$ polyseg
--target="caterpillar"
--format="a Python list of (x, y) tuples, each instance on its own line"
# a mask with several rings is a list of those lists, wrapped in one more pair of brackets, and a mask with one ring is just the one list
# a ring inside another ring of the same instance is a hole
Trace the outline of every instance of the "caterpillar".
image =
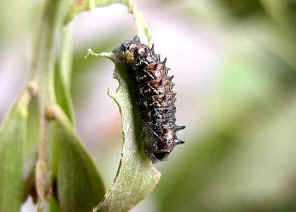
[(128, 75), (135, 84), (135, 103), (137, 107), (139, 107), (140, 114), (146, 134), (148, 134), (148, 138), (144, 141), (146, 153), (153, 163), (160, 161), (166, 160), (168, 156), (172, 151), (176, 145), (182, 144), (185, 142), (177, 138), (176, 132), (185, 128), (185, 126), (177, 126), (175, 116), (176, 112), (175, 99), (176, 94), (173, 90), (175, 84), (171, 82), (174, 76), (168, 76), (169, 68), (166, 67), (166, 57), (162, 62), (159, 54), (154, 53), (154, 45), (150, 48), (146, 45), (140, 42), (140, 38), (136, 35), (133, 39), (123, 42), (118, 49), (113, 51), (121, 63), (126, 64)]

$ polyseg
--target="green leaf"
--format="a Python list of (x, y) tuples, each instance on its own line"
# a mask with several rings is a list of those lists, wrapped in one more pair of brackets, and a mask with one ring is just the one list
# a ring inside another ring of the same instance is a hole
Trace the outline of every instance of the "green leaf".
[(12, 108), (3, 124), (0, 129), (0, 211), (3, 212), (8, 210), (12, 212), (18, 212), (24, 197), (24, 191), (23, 168), (23, 149), (26, 138), (26, 130), (27, 118), (28, 114), (27, 107), (29, 100), (29, 96), (27, 92), (23, 92), (19, 99), (17, 101)]
[(57, 129), (57, 136), (59, 148), (59, 160), (57, 169), (58, 191), (58, 198), (61, 211), (66, 212), (71, 211), (80, 212), (91, 211), (103, 197), (105, 190), (102, 179), (89, 155), (81, 143), (74, 130), (71, 122), (59, 107), (55, 107), (57, 121), (55, 122)]
[(141, 201), (154, 189), (160, 178), (160, 173), (153, 167), (150, 159), (145, 155), (143, 142), (144, 136), (141, 119), (139, 116), (139, 111), (134, 107), (133, 102), (134, 102), (131, 95), (133, 88), (133, 84), (127, 75), (126, 67), (116, 61), (116, 57), (111, 53), (105, 53), (97, 54), (89, 50), (89, 54), (108, 58), (115, 62), (116, 67), (114, 75), (119, 82), (119, 86), (114, 93), (108, 92), (109, 96), (113, 99), (118, 106), (121, 114), (122, 126), (123, 144), (120, 162), (115, 179), (111, 187), (106, 194), (103, 201), (97, 206), (96, 211), (128, 211)]

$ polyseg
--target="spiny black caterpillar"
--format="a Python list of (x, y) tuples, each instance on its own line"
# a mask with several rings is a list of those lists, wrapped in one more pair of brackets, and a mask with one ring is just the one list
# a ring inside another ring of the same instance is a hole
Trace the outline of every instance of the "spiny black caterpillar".
[(172, 82), (173, 76), (168, 76), (169, 68), (166, 67), (166, 57), (163, 62), (160, 59), (160, 55), (154, 53), (154, 46), (151, 48), (140, 42), (139, 36), (135, 36), (132, 40), (127, 41), (121, 44), (119, 48), (113, 51), (121, 62), (123, 62), (127, 67), (128, 75), (132, 78), (136, 85), (136, 104), (140, 109), (141, 117), (149, 138), (145, 142), (145, 151), (154, 163), (155, 162), (165, 160), (176, 145), (185, 143), (184, 141), (177, 139), (176, 132), (185, 128), (185, 126), (177, 126), (175, 117), (176, 109), (175, 104), (176, 94), (173, 90), (174, 85)]

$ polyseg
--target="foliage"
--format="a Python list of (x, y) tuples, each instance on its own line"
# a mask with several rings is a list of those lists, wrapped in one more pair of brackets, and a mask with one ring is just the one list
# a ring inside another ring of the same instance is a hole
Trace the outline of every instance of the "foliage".
[[(129, 12), (133, 13), (137, 27), (136, 32), (148, 43), (152, 41), (142, 17), (132, 1), (67, 0), (45, 1), (30, 4), (14, 1), (4, 1), (0, 10), (1, 24), (0, 43), (5, 53), (11, 51), (22, 58), (21, 63), (26, 60), (16, 41), (26, 40), (31, 26), (35, 25), (33, 60), (29, 80), (11, 108), (0, 129), (0, 211), (16, 211), (29, 195), (38, 200), (39, 209), (54, 211), (84, 211), (94, 208), (98, 211), (125, 211), (135, 206), (153, 190), (152, 195), (135, 209), (149, 211), (199, 211), (204, 212), (229, 211), (241, 212), (270, 211), (285, 212), (296, 210), (295, 197), (295, 119), (296, 64), (295, 53), (295, 1), (287, 0), (236, 1), (232, 0), (188, 0), (184, 1), (168, 0), (139, 1), (151, 16), (149, 22), (159, 43), (155, 44), (156, 48), (166, 47), (169, 54), (168, 61), (177, 82), (177, 119), (186, 123), (187, 129), (182, 136), (187, 143), (174, 152), (167, 162), (155, 165), (161, 170), (162, 176), (157, 186), (159, 175), (142, 154), (137, 115), (132, 110), (129, 98), (128, 81), (125, 80), (124, 71), (110, 53), (93, 54), (113, 60), (115, 67), (115, 76), (120, 85), (115, 91), (107, 91), (121, 113), (123, 143), (121, 155), (117, 149), (117, 139), (113, 134), (117, 127), (100, 122), (105, 128), (99, 130), (101, 134), (89, 133), (82, 142), (78, 135), (76, 123), (81, 124), (74, 114), (87, 104), (82, 97), (89, 97), (93, 92), (101, 94), (101, 90), (89, 91), (91, 82), (84, 82), (84, 76), (96, 77), (96, 88), (107, 86), (104, 81), (109, 70), (103, 68), (105, 60), (94, 57), (84, 58), (89, 47), (99, 52), (109, 51), (133, 34), (130, 26), (125, 25), (108, 28), (108, 32), (98, 29), (94, 38), (83, 41), (73, 48), (72, 30), (83, 31), (73, 24), (90, 11), (100, 13), (94, 7), (117, 3), (127, 6)], [(113, 153), (120, 162), (112, 184), (108, 173)], [(95, 102), (100, 111), (104, 106), (103, 99), (98, 98)], [(86, 151), (84, 143), (90, 147), (91, 157)], [(37, 11), (41, 10), (38, 25), (36, 15)], [(1, 65), (7, 62), (1, 53)], [(97, 141), (95, 146), (90, 145), (92, 139)], [(85, 35), (90, 32), (86, 30), (81, 34)], [(98, 22), (108, 21), (98, 18)], [(72, 101), (72, 95), (74, 100), (75, 112)], [(1, 69), (0, 74), (6, 70)]]
[[(12, 211), (19, 211), (22, 203), (32, 191), (37, 192), (38, 206), (38, 211), (91, 211), (101, 201), (103, 202), (95, 209), (101, 211), (127, 211), (133, 207), (153, 190), (159, 178), (159, 173), (152, 167), (151, 162), (138, 147), (141, 142), (139, 135), (142, 128), (139, 124), (139, 117), (135, 116), (129, 95), (128, 82), (124, 74), (124, 67), (115, 66), (120, 84), (113, 98), (122, 114), (124, 143), (122, 151), (122, 157), (113, 186), (106, 193), (103, 181), (94, 163), (85, 149), (77, 135), (75, 128), (75, 120), (71, 94), (72, 55), (73, 55), (71, 25), (67, 23), (82, 10), (98, 6), (105, 6), (115, 2), (120, 2), (127, 5), (130, 12), (134, 14), (138, 34), (148, 43), (151, 37), (140, 13), (131, 1), (72, 1), (68, 0), (58, 1), (45, 0), (41, 6), (35, 36), (30, 78), (27, 86), (16, 101), (0, 130), (0, 150), (1, 154), (0, 175), (0, 211), (4, 211), (8, 208)], [(62, 41), (61, 49), (55, 49), (58, 39)], [(60, 51), (60, 58), (56, 61), (55, 50)], [(129, 193), (134, 193), (133, 197)]]

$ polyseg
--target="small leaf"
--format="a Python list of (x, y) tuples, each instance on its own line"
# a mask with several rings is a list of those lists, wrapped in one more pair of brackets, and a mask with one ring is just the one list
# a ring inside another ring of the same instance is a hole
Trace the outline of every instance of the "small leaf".
[(29, 96), (27, 92), (23, 92), (23, 93), (14, 105), (8, 115), (8, 116), (2, 125), (0, 129), (0, 211), (18, 212), (24, 197), (23, 162), (23, 149), (26, 137), (26, 122), (28, 114), (27, 107), (29, 100)]
[(73, 212), (71, 211), (80, 212), (91, 211), (103, 197), (105, 190), (102, 179), (90, 157), (82, 145), (79, 139), (73, 129), (73, 125), (62, 110), (58, 107), (55, 107), (56, 115), (57, 119), (56, 123), (58, 144), (59, 148), (59, 159), (57, 171), (58, 189), (58, 198), (61, 211), (66, 212)]
[(142, 125), (141, 120), (131, 98), (131, 82), (127, 75), (125, 67), (121, 64), (116, 62), (116, 57), (110, 53), (105, 53), (97, 54), (89, 50), (89, 54), (101, 57), (105, 57), (110, 59), (116, 63), (115, 78), (119, 81), (119, 86), (114, 94), (108, 93), (118, 106), (121, 114), (122, 124), (123, 144), (120, 162), (115, 179), (111, 187), (105, 196), (103, 201), (98, 205), (95, 211), (127, 211), (132, 208), (145, 198), (154, 188), (158, 182), (161, 174), (153, 167), (150, 159), (145, 155), (144, 151)]

